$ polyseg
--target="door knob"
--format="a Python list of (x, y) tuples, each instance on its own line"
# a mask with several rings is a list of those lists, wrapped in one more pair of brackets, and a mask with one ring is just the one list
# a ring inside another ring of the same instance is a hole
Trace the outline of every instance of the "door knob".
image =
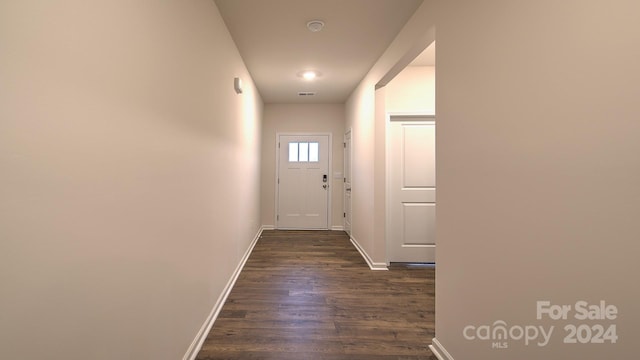
[(327, 183), (326, 185), (325, 183), (323, 186), (324, 189), (327, 189), (328, 187)]

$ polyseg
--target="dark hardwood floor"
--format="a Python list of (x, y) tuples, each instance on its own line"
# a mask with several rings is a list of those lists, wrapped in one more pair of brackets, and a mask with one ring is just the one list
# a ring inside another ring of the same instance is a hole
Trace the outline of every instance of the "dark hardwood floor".
[(198, 355), (198, 360), (229, 359), (326, 359), (330, 360), (347, 359), (424, 359), (435, 360), (428, 347), (434, 334), (435, 269), (431, 268), (412, 268), (395, 266), (389, 271), (371, 271), (344, 232), (328, 231), (264, 231), (254, 249)]

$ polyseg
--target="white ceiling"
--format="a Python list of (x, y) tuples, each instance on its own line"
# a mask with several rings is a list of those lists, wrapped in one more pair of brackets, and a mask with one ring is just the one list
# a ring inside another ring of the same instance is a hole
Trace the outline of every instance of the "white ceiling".
[[(265, 103), (343, 103), (392, 41), (423, 0), (215, 0), (220, 12)], [(326, 25), (322, 31), (313, 34), (306, 27), (307, 22), (316, 19), (323, 20)], [(304, 70), (318, 70), (322, 75), (314, 81), (307, 81), (297, 75)], [(315, 96), (298, 97), (298, 92), (316, 92)]]

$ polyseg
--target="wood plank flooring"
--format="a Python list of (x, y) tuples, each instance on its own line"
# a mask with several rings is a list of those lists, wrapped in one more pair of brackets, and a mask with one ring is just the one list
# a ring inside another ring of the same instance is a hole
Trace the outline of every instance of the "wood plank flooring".
[(328, 231), (274, 231), (263, 232), (197, 357), (198, 360), (228, 359), (325, 359), (329, 360), (350, 359), (395, 359), (409, 360), (424, 359), (435, 360), (428, 347), (434, 334), (435, 269), (429, 268), (392, 267), (390, 271), (371, 271), (344, 232)]

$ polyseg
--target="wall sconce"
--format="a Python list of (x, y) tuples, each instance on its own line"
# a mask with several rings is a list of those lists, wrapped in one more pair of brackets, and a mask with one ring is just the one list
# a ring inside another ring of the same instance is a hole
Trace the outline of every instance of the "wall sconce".
[(234, 80), (234, 88), (237, 94), (241, 94), (243, 92), (242, 87), (242, 81), (239, 77), (235, 77)]

